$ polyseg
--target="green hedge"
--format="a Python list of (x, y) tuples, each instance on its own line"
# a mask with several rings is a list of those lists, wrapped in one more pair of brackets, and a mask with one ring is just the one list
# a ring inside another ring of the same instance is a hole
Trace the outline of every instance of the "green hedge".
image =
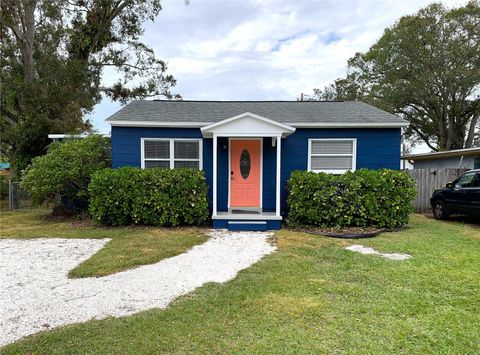
[(348, 172), (342, 175), (335, 175), (302, 171), (294, 171), (288, 181), (288, 192), (287, 203), (289, 210), (287, 222), (291, 225), (317, 226), (328, 227), (365, 226), (393, 228), (406, 225), (412, 209), (412, 202), (415, 197), (415, 185), (411, 177), (404, 172), (391, 170), (369, 170), (363, 169), (353, 172)]
[(105, 169), (95, 173), (89, 186), (90, 196), (89, 210), (94, 220), (102, 224), (115, 226), (132, 224), (164, 226), (193, 225), (200, 225), (208, 220), (208, 201), (207, 194), (208, 190), (204, 174), (200, 171), (191, 169), (144, 169), (125, 167), (117, 169)]

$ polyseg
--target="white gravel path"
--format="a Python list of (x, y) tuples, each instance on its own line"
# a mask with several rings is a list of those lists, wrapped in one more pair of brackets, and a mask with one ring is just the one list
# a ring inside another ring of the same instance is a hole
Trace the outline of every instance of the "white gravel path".
[(276, 249), (268, 240), (272, 233), (262, 232), (230, 232), (216, 230), (211, 232), (210, 238), (205, 243), (196, 246), (183, 254), (163, 260), (156, 264), (144, 266), (100, 278), (67, 279), (68, 271), (103, 247), (108, 240), (80, 239), (43, 239), (23, 240), (5, 239), (0, 241), (0, 346), (14, 341), (24, 336), (63, 325), (114, 316), (125, 316), (154, 307), (165, 308), (173, 299), (190, 292), (208, 282), (226, 282), (235, 277), (239, 271), (247, 268)]
[(378, 256), (393, 260), (405, 260), (411, 258), (411, 255), (407, 254), (391, 253), (381, 253), (370, 247), (366, 247), (362, 245), (354, 245), (350, 246), (345, 248), (345, 249), (363, 254), (378, 255)]

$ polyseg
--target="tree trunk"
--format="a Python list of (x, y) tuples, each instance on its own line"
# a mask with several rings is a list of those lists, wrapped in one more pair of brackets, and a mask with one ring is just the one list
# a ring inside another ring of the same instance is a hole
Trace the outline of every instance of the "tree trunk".
[(475, 131), (479, 118), (479, 116), (473, 116), (471, 121), (469, 127), (467, 138), (465, 142), (465, 148), (471, 148), (473, 145), (474, 140), (475, 136)]
[(23, 58), (24, 64), (24, 81), (28, 83), (32, 82), (34, 75), (33, 51), (35, 31), (35, 11), (37, 0), (23, 0), (23, 5), (25, 21), (24, 46)]

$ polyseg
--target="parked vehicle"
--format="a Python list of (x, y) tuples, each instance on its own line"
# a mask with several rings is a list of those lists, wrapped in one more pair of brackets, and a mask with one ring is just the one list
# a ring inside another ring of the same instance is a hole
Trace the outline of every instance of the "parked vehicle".
[(448, 183), (445, 188), (438, 189), (434, 191), (430, 200), (434, 216), (437, 219), (444, 219), (453, 214), (463, 214), (478, 217), (480, 223), (480, 169), (468, 171), (459, 176), (455, 181)]

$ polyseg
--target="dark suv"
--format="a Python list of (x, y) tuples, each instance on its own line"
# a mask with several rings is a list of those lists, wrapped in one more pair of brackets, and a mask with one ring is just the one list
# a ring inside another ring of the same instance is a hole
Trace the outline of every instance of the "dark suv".
[(451, 214), (464, 214), (477, 217), (480, 222), (480, 169), (471, 170), (461, 175), (454, 181), (450, 183), (447, 183), (446, 187), (434, 191), (430, 200), (434, 216), (437, 219), (445, 219)]

